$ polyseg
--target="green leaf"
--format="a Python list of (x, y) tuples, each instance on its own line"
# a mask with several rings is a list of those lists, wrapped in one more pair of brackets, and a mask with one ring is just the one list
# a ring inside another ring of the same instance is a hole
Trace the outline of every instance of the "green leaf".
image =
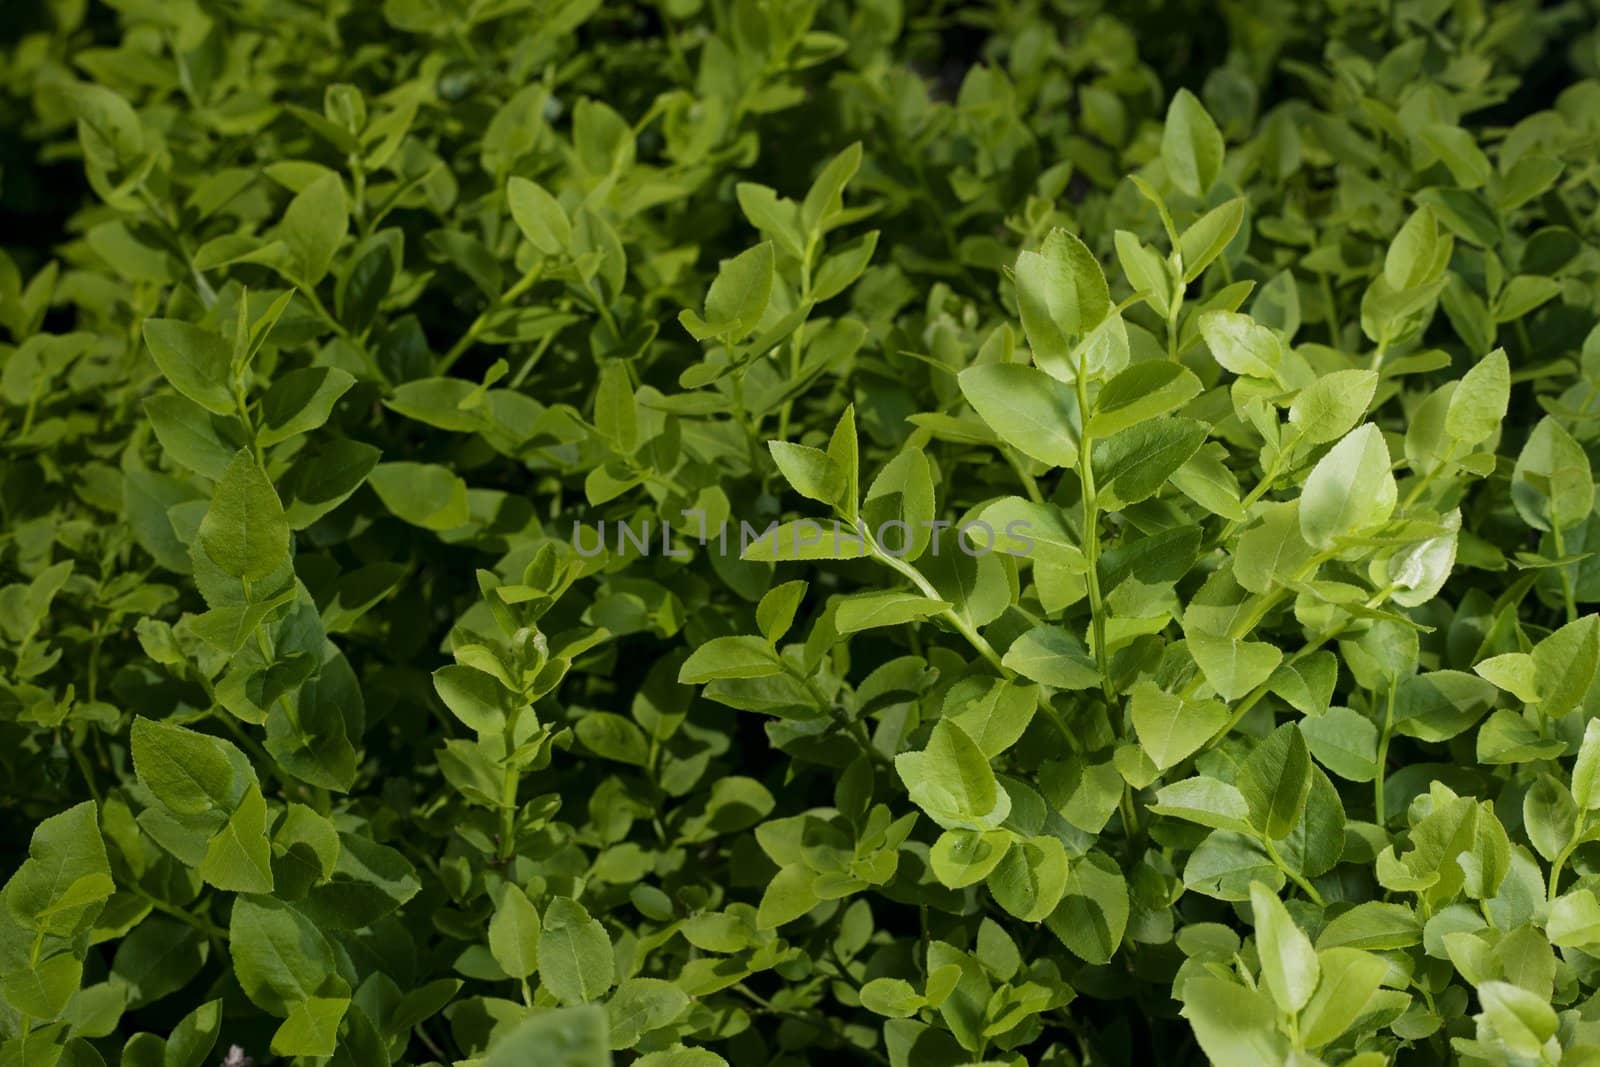
[(181, 727), (157, 722), (136, 715), (132, 724), (131, 739), (133, 766), (140, 782), (165, 806), (178, 815), (198, 815), (217, 810), (231, 811), (238, 793), (235, 777), (235, 763), (242, 763), (242, 757), (228, 741)]
[(512, 707), (511, 693), (492, 675), (462, 664), (452, 664), (437, 669), (432, 676), (436, 692), (449, 710), (464, 724), (481, 734), (493, 734), (503, 729)]
[(860, 594), (837, 601), (834, 623), (840, 635), (922, 620), (939, 614), (952, 607), (948, 602), (918, 595), (887, 591)]
[(768, 642), (774, 645), (786, 634), (792, 625), (797, 611), (808, 589), (808, 583), (801, 581), (791, 581), (774, 587), (762, 596), (756, 610), (757, 625)]
[(1489, 160), (1479, 148), (1470, 132), (1457, 126), (1440, 123), (1432, 123), (1422, 127), (1418, 132), (1420, 139), (1445, 165), (1457, 185), (1469, 189), (1481, 187), (1491, 177), (1492, 169)]
[(247, 789), (224, 827), (211, 838), (198, 872), (206, 883), (220, 889), (240, 893), (271, 893), (274, 887), (270, 848), (267, 838), (267, 808), (259, 786), (252, 784)]
[(1044, 920), (1056, 909), (1067, 888), (1069, 864), (1065, 849), (1058, 838), (1051, 836), (1036, 836), (1015, 842), (988, 878), (986, 883), (996, 902), (1011, 915), (1023, 922), (1036, 923)]
[(685, 327), (697, 339), (739, 340), (754, 330), (765, 313), (771, 299), (774, 277), (774, 250), (771, 242), (764, 242), (722, 263), (718, 273), (707, 292), (703, 320), (687, 311), (681, 318)]
[(1373, 951), (1405, 948), (1421, 943), (1423, 935), (1422, 925), (1417, 916), (1410, 908), (1397, 904), (1372, 901), (1359, 904), (1331, 919), (1319, 935), (1316, 945), (1321, 953), (1340, 947), (1348, 947)]
[(1193, 701), (1162, 690), (1149, 680), (1139, 681), (1130, 691), (1131, 719), (1140, 743), (1146, 754), (1160, 771), (1174, 766), (1209, 741), (1228, 719), (1227, 707), (1215, 700)]
[(1198, 320), (1200, 332), (1217, 363), (1225, 369), (1238, 375), (1277, 381), (1279, 370), (1284, 358), (1284, 345), (1275, 332), (1256, 323), (1248, 315), (1222, 310), (1202, 312)]
[(305, 529), (349, 498), (366, 480), (377, 464), (381, 454), (378, 449), (363, 443), (341, 438), (331, 442), (314, 452), (300, 455), (282, 480), (285, 501), (285, 516), (292, 530)]
[(780, 472), (795, 491), (808, 498), (832, 506), (838, 502), (844, 490), (844, 472), (825, 451), (781, 441), (770, 441), (768, 446)]
[(1180, 364), (1163, 360), (1148, 360), (1132, 364), (1103, 386), (1094, 403), (1094, 410), (1089, 423), (1089, 431), (1095, 438), (1104, 438), (1180, 407), (1202, 392), (1202, 385), (1192, 372)]
[(312, 367), (289, 372), (278, 378), (262, 398), (257, 440), (261, 446), (267, 447), (323, 425), (327, 420), (336, 402), (351, 388), (355, 380), (351, 375), (335, 368)]
[(610, 1067), (613, 1061), (609, 1051), (612, 1041), (606, 1010), (597, 1004), (544, 1010), (522, 1020), (503, 1032), (491, 1044), (481, 1060), (481, 1067), (521, 1067), (536, 1062), (545, 1067)]
[(944, 885), (951, 888), (962, 888), (983, 881), (1002, 860), (1011, 846), (1012, 834), (1005, 830), (980, 831), (970, 830), (945, 830), (935, 843), (929, 854), (929, 864), (936, 878)]
[(690, 998), (679, 987), (668, 981), (645, 977), (635, 977), (623, 981), (605, 1006), (610, 1023), (610, 1047), (616, 1050), (632, 1048), (648, 1033), (670, 1025), (690, 1007)]
[(639, 431), (635, 397), (628, 371), (620, 362), (608, 362), (601, 368), (595, 401), (595, 427), (624, 454), (630, 454), (637, 448)]
[(1197, 975), (1182, 985), (1183, 1015), (1189, 1022), (1202, 1049), (1213, 1063), (1281, 1063), (1289, 1061), (1289, 1042), (1278, 1030), (1277, 1013), (1271, 1000), (1261, 992), (1249, 989), (1236, 982), (1208, 975)]
[(339, 1026), (351, 1004), (349, 997), (324, 997), (316, 996), (291, 1005), (286, 1019), (272, 1037), (270, 1049), (279, 1056), (332, 1056), (337, 1049)]
[(1532, 653), (1533, 666), (1539, 681), (1541, 700), (1538, 709), (1542, 715), (1553, 718), (1563, 716), (1578, 707), (1589, 691), (1600, 662), (1600, 616), (1588, 615), (1567, 624), (1546, 637), (1535, 646)]
[(1034, 686), (1005, 679), (975, 677), (962, 680), (948, 691), (943, 707), (944, 720), (958, 727), (964, 735), (971, 738), (988, 758), (994, 758), (1007, 750), (1020, 739), (1038, 707), (1039, 693)]
[(941, 720), (935, 724), (924, 751), (899, 754), (895, 759), (895, 767), (912, 800), (940, 826), (947, 830), (968, 829), (982, 831), (997, 828), (1011, 810), (1011, 799), (1006, 790), (999, 785), (983, 751), (961, 727), (948, 720)]
[(1117, 230), (1113, 238), (1119, 262), (1134, 291), (1145, 294), (1152, 307), (1163, 316), (1167, 315), (1173, 299), (1174, 280), (1161, 256), (1151, 248), (1140, 241), (1136, 235), (1124, 230)]
[(520, 980), (534, 974), (538, 968), (539, 949), (541, 936), (541, 920), (537, 910), (524, 891), (514, 883), (507, 883), (499, 894), (488, 929), (488, 945), (495, 961), (508, 976)]
[(389, 511), (409, 524), (436, 531), (453, 530), (470, 522), (467, 484), (447, 468), (440, 465), (411, 462), (380, 463), (371, 469), (368, 482)]
[(629, 719), (608, 712), (592, 712), (577, 721), (575, 732), (586, 748), (599, 757), (643, 767), (649, 759), (649, 744), (642, 730)]
[(1248, 805), (1252, 826), (1273, 840), (1282, 840), (1294, 830), (1304, 812), (1312, 783), (1312, 767), (1308, 750), (1303, 736), (1293, 723), (1280, 727), (1256, 746), (1246, 758), (1237, 784)]
[(1209, 432), (1208, 425), (1197, 420), (1169, 416), (1145, 421), (1121, 431), (1106, 440), (1095, 442), (1093, 462), (1096, 470), (1097, 492), (1103, 494), (1103, 506), (1109, 510), (1119, 510), (1155, 495), (1167, 481), (1203, 444)]
[(1307, 443), (1320, 444), (1339, 439), (1352, 430), (1367, 412), (1378, 383), (1378, 374), (1369, 370), (1346, 370), (1324, 375), (1299, 392), (1290, 408), (1289, 422)]
[(1559, 1025), (1557, 1014), (1547, 999), (1510, 983), (1501, 981), (1487, 981), (1478, 986), (1478, 996), (1483, 1009), (1481, 1017), (1514, 1057), (1531, 1060), (1542, 1058), (1544, 1046), (1555, 1034)]
[[(4, 886), (6, 909), (25, 929), (39, 931), (39, 936), (28, 941), (43, 946), (46, 933), (66, 938), (89, 927), (115, 889), (94, 801), (85, 801), (37, 823), (31, 835), (26, 858)], [(49, 978), (49, 973), (29, 981)]]
[(1111, 307), (1107, 283), (1097, 260), (1080, 239), (1059, 227), (1047, 235), (1038, 252), (1021, 252), (1014, 269), (1019, 312), (1037, 366), (1055, 378), (1068, 383), (1075, 380), (1079, 369), (1074, 360), (1074, 340), (1088, 333), (1104, 319)]
[(762, 530), (754, 530), (747, 537), (742, 529), (739, 538), (747, 546), (742, 549), (741, 558), (750, 562), (837, 560), (861, 559), (868, 555), (864, 539), (840, 524), (830, 524), (811, 519), (799, 519)]
[(763, 930), (772, 930), (798, 919), (816, 908), (821, 901), (815, 890), (816, 875), (801, 862), (784, 865), (771, 880), (764, 891), (757, 912), (757, 927)]
[(1169, 176), (1178, 188), (1191, 197), (1204, 198), (1215, 183), (1221, 171), (1225, 150), (1221, 133), (1201, 102), (1188, 89), (1180, 89), (1172, 98), (1166, 116), (1161, 145), (1161, 156)]
[(812, 183), (801, 205), (800, 212), (801, 225), (809, 233), (824, 232), (842, 211), (842, 192), (861, 165), (864, 156), (862, 144), (858, 140), (842, 150), (824, 166)]
[(827, 448), (827, 455), (836, 465), (843, 477), (842, 497), (836, 502), (837, 511), (846, 522), (853, 523), (857, 520), (860, 500), (860, 465), (858, 436), (853, 405), (847, 405), (830, 436)]
[(526, 239), (546, 256), (559, 256), (573, 247), (573, 235), (570, 220), (558, 201), (538, 183), (519, 176), (512, 176), (507, 185), (507, 198), (513, 220)]
[(927, 1002), (908, 981), (899, 978), (881, 977), (865, 982), (860, 991), (861, 1005), (873, 1013), (891, 1018), (908, 1018), (915, 1015)]
[(1374, 424), (1368, 423), (1344, 437), (1318, 461), (1307, 480), (1302, 493), (1299, 513), (1300, 529), (1307, 543), (1316, 548), (1330, 548), (1342, 537), (1381, 523), (1394, 511), (1398, 497), (1397, 485), (1390, 468), (1389, 450), (1381, 432)]
[(1164, 787), (1157, 792), (1156, 803), (1150, 808), (1154, 813), (1170, 816), (1217, 829), (1244, 832), (1250, 829), (1250, 808), (1242, 793), (1231, 784), (1204, 776), (1183, 780)]
[(146, 319), (143, 325), (143, 336), (160, 371), (170, 384), (191, 401), (216, 414), (227, 415), (237, 411), (232, 374), (232, 347), (223, 337), (209, 330), (175, 319)]
[(1363, 782), (1374, 780), (1377, 770), (1378, 728), (1371, 720), (1350, 708), (1334, 706), (1314, 714), (1309, 714), (1299, 723), (1313, 758), (1335, 774), (1350, 781)]
[(683, 684), (703, 684), (715, 679), (732, 678), (759, 678), (781, 673), (782, 663), (765, 640), (752, 636), (717, 637), (696, 648), (680, 668), (677, 680)]
[(1030, 630), (1013, 642), (1002, 658), (1004, 667), (1041, 684), (1059, 689), (1078, 690), (1097, 688), (1101, 683), (1100, 671), (1093, 658), (1076, 638), (1060, 627), (1041, 625)]
[(1600, 943), (1600, 901), (1590, 889), (1578, 889), (1558, 897), (1550, 902), (1546, 931), (1552, 944), (1559, 947), (1585, 949)]
[(1182, 258), (1184, 281), (1191, 282), (1198, 278), (1207, 266), (1225, 250), (1237, 233), (1245, 215), (1247, 200), (1239, 196), (1212, 209), (1188, 227), (1180, 236), (1180, 250)]
[(1600, 807), (1600, 719), (1591, 719), (1587, 724), (1572, 771), (1571, 790), (1574, 802), (1580, 810), (1592, 810)]
[(82, 978), (83, 964), (72, 955), (62, 953), (37, 962), (20, 960), (0, 978), (0, 992), (14, 1009), (42, 1022), (56, 1019), (67, 1007), (69, 1002), (78, 991)]
[(1457, 671), (1445, 670), (1424, 673), (1404, 678), (1397, 687), (1392, 715), (1394, 729), (1399, 733), (1428, 741), (1442, 741), (1458, 735), (1476, 723), (1488, 710), (1495, 698), (1494, 686), (1476, 676)]
[(1430, 206), (1422, 205), (1411, 215), (1388, 247), (1384, 262), (1383, 279), (1390, 289), (1397, 292), (1415, 288), (1426, 283), (1440, 258), (1441, 242), (1438, 232), (1436, 215)]
[(1225, 701), (1237, 701), (1268, 680), (1282, 660), (1282, 653), (1277, 647), (1265, 642), (1241, 640), (1196, 632), (1187, 635), (1187, 647), (1209, 683)]
[(825, 258), (818, 267), (813, 280), (812, 297), (817, 302), (828, 300), (839, 294), (857, 281), (867, 269), (876, 251), (880, 234), (876, 229), (850, 241)]
[(315, 925), (291, 905), (266, 896), (241, 896), (234, 901), (230, 920), (228, 946), (237, 979), (250, 1000), (267, 1013), (287, 1017), (293, 1006), (316, 996), (326, 980), (337, 973), (334, 950)]
[(180, 395), (164, 394), (147, 398), (142, 405), (164, 451), (177, 462), (213, 480), (219, 480), (245, 440), (243, 425), (236, 419), (220, 417)]
[(1482, 444), (1498, 431), (1508, 409), (1510, 386), (1510, 367), (1504, 349), (1495, 349), (1467, 371), (1450, 395), (1445, 417), (1445, 431), (1462, 446), (1469, 448)]
[(772, 240), (788, 255), (798, 259), (805, 255), (805, 239), (801, 232), (798, 205), (791, 200), (780, 198), (772, 188), (752, 182), (740, 182), (735, 187), (736, 198), (745, 217), (765, 236)]
[(1004, 441), (1035, 460), (1053, 467), (1073, 467), (1078, 459), (1079, 415), (1075, 396), (1069, 387), (1037, 369), (1015, 364), (988, 364), (968, 368), (960, 373), (959, 382), (962, 393), (984, 421)]
[(167, 1040), (162, 1067), (202, 1067), (215, 1045), (221, 1030), (222, 1016), (222, 1000), (207, 1001), (183, 1018)]
[(309, 184), (294, 197), (285, 213), (280, 232), (296, 259), (296, 280), (314, 287), (325, 276), (333, 259), (349, 228), (349, 203), (341, 178), (330, 171)]
[(1511, 481), (1511, 499), (1522, 518), (1531, 527), (1542, 531), (1565, 530), (1585, 520), (1594, 506), (1594, 485), (1589, 459), (1582, 447), (1555, 418), (1547, 416), (1537, 424), (1517, 459)]
[(906, 448), (886, 464), (871, 484), (862, 503), (862, 516), (884, 549), (909, 562), (918, 559), (930, 544), (931, 525), (936, 516), (936, 500), (929, 461), (921, 448)]
[(1103, 964), (1109, 961), (1122, 942), (1130, 914), (1127, 883), (1117, 865), (1101, 852), (1090, 852), (1072, 865), (1060, 903), (1045, 921), (1048, 928), (1072, 952), (1091, 964)]
[(557, 896), (547, 905), (538, 950), (538, 972), (542, 985), (563, 1005), (585, 1003), (595, 1000), (611, 988), (615, 980), (615, 964), (611, 943), (602, 925), (578, 903), (570, 898)]
[(1251, 885), (1250, 897), (1263, 983), (1282, 1012), (1297, 1013), (1306, 1006), (1317, 988), (1321, 975), (1318, 957), (1309, 939), (1294, 922), (1274, 891), (1257, 882)]
[(280, 500), (272, 484), (248, 450), (241, 449), (235, 456), (214, 489), (210, 504), (199, 527), (199, 540), (207, 555), (224, 573), (248, 582), (262, 579), (273, 573), (288, 559), (290, 529)]

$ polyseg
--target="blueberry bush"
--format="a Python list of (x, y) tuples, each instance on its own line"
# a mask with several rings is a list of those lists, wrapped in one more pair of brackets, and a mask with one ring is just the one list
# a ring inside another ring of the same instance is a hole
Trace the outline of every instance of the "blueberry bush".
[(1600, 524), (1591, 459), (1600, 453), (1600, 7), (1590, 0), (56, 0), (7, 4), (0, 39), (0, 1057), (3, 1067), (371, 1067), (1234, 1064), (1600, 1065)]

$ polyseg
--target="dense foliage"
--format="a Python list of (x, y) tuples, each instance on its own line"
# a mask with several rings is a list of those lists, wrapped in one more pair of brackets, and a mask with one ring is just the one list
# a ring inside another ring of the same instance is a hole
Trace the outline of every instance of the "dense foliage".
[(0, 93), (0, 1065), (194, 1067), (211, 1064), (754, 1065), (1600, 1063), (1600, 598), (1600, 523), (1589, 449), (1600, 447), (1600, 7), (1592, 0), (996, 0), (62, 0), (5, 5)]

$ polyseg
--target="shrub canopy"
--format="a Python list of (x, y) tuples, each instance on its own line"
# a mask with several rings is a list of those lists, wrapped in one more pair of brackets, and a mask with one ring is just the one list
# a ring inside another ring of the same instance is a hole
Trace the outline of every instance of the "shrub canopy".
[(1597, 32), (1593, 0), (1330, 0), (924, 3), (895, 0), (61, 0), (5, 12), (0, 116), (0, 1066), (199, 1067), (210, 1064), (734, 1067), (1163, 1064), (1600, 1064), (1600, 584), (1592, 452), (1600, 438)]

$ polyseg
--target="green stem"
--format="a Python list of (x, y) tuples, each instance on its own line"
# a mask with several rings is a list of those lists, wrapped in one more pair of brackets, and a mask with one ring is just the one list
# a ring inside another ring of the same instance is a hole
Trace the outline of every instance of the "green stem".
[(1179, 348), (1179, 334), (1178, 321), (1183, 301), (1184, 285), (1180, 279), (1177, 283), (1167, 319), (1167, 339), (1168, 359), (1173, 362), (1179, 362), (1180, 357)]
[(503, 293), (475, 318), (466, 331), (455, 343), (442, 359), (435, 370), (436, 376), (443, 376), (477, 339), (493, 315), (520, 297), (540, 279), (546, 262), (542, 259), (523, 274), (519, 280)]
[(1139, 822), (1136, 808), (1133, 801), (1133, 791), (1131, 785), (1125, 783), (1119, 803), (1125, 832), (1130, 837), (1135, 836), (1139, 830)]
[(351, 336), (347, 328), (330, 312), (317, 294), (313, 286), (297, 279), (295, 283), (297, 289), (311, 306), (313, 311), (331, 327), (340, 336), (356, 344), (356, 339)]
[(1033, 503), (1040, 504), (1044, 503), (1044, 498), (1037, 481), (1027, 470), (1025, 465), (1010, 448), (1002, 447), (1001, 451), (1006, 460), (1022, 483), (1028, 497)]
[[(1577, 621), (1578, 615), (1574, 589), (1568, 566), (1564, 563), (1557, 568), (1565, 606), (1567, 622), (1571, 623)], [(1552, 523), (1552, 531), (1557, 557), (1564, 560), (1566, 553), (1563, 534), (1558, 523)]]
[[(1229, 636), (1238, 640), (1246, 637), (1269, 611), (1288, 596), (1289, 589), (1281, 586), (1270, 593), (1259, 598), (1254, 608), (1240, 622), (1229, 628)], [(1202, 751), (1212, 748), (1228, 736), (1243, 718), (1269, 691), (1270, 680), (1260, 684), (1241, 700), (1228, 720), (1202, 747)], [(1291, 665), (1310, 655), (1327, 641), (1338, 635), (1345, 627), (1343, 623), (1317, 636), (1285, 661), (1285, 665)], [(1204, 674), (1196, 672), (1180, 695), (1184, 699), (1191, 697), (1204, 683)], [(1332, 555), (1324, 552), (1310, 559), (1297, 574), (1296, 579), (1313, 570)], [(1375, 606), (1370, 599), (1369, 606)]]
[(533, 369), (540, 361), (556, 337), (556, 333), (552, 332), (545, 336), (523, 362), (509, 384), (509, 389), (516, 390), (522, 386)]
[(1385, 712), (1380, 732), (1376, 760), (1376, 771), (1374, 779), (1374, 798), (1376, 821), (1380, 827), (1387, 827), (1387, 812), (1385, 792), (1385, 785), (1387, 754), (1392, 734), (1396, 681), (1391, 679), (1385, 703)]
[(502, 864), (508, 862), (515, 854), (517, 794), (520, 783), (519, 769), (513, 760), (515, 731), (519, 714), (515, 711), (508, 717), (503, 736), (506, 765), (503, 772), (501, 803), (501, 820), (497, 860)]
[(101, 623), (98, 619), (94, 624), (92, 630), (92, 637), (87, 668), (88, 699), (90, 703), (97, 702), (99, 662), (104, 634), (101, 628)]
[(1413, 484), (1400, 508), (1402, 513), (1408, 511), (1416, 502), (1432, 481), (1440, 468), (1436, 467), (1422, 473)]
[(1327, 326), (1329, 333), (1329, 345), (1337, 349), (1339, 343), (1340, 329), (1335, 297), (1330, 279), (1326, 272), (1318, 272), (1319, 283), (1324, 300)]
[(210, 938), (226, 942), (230, 939), (228, 931), (213, 923), (156, 897), (137, 885), (128, 885), (128, 889), (151, 905), (153, 909), (180, 921), (203, 933)]
[(1098, 570), (1099, 548), (1099, 508), (1093, 470), (1092, 452), (1093, 440), (1087, 429), (1090, 409), (1086, 381), (1087, 355), (1080, 362), (1075, 379), (1080, 415), (1085, 427), (1080, 439), (1078, 467), (1083, 503), (1083, 545), (1087, 568), (1087, 581), (1096, 662), (1101, 676), (1102, 690), (1108, 702), (1114, 698), (1114, 689), (1110, 675), (1105, 626), (1105, 606)]
[[(861, 533), (870, 553), (881, 562), (900, 573), (913, 583), (923, 595), (931, 599), (942, 600), (940, 593), (917, 568), (880, 547), (867, 529), (861, 528)], [(971, 624), (952, 609), (946, 609), (938, 616), (953, 626), (986, 661), (1005, 677), (1012, 678), (1016, 675), (1003, 665), (1000, 657), (993, 647)]]
[[(1297, 431), (1289, 440), (1280, 444), (1261, 479), (1240, 502), (1242, 508), (1246, 513), (1276, 484), (1277, 480), (1282, 474), (1285, 457), (1291, 455), (1303, 436)], [(1216, 547), (1229, 539), (1248, 518), (1248, 514), (1246, 520), (1229, 520), (1209, 546)]]
[(266, 768), (268, 773), (277, 780), (287, 796), (305, 795), (305, 788), (302, 783), (288, 776), (259, 742), (240, 727), (229, 713), (219, 707), (212, 712), (212, 718), (221, 723), (239, 745), (249, 753)]
[[(70, 739), (71, 743), (67, 747), (71, 750), (74, 761), (83, 777), (92, 799), (98, 805), (101, 799), (91, 767), (81, 745)], [(85, 730), (93, 730), (93, 726), (86, 726)]]
[[(1017, 673), (1004, 665), (1001, 656), (980, 632), (952, 609), (947, 609), (937, 616), (957, 630), (991, 667), (1003, 678), (1013, 680), (1018, 677)], [(859, 532), (872, 557), (904, 576), (926, 597), (937, 600), (943, 599), (939, 592), (915, 566), (882, 549), (864, 525)], [(1056, 708), (1050, 704), (1048, 687), (1040, 687), (1038, 707), (1059, 731), (1072, 751), (1081, 751), (1081, 746)]]
[(748, 460), (752, 474), (762, 470), (760, 456), (762, 451), (758, 423), (752, 419), (745, 402), (744, 379), (745, 368), (741, 367), (733, 373), (729, 380), (734, 404), (734, 414), (744, 433), (746, 440)]
[(1575, 826), (1573, 835), (1566, 845), (1562, 848), (1553, 861), (1548, 883), (1547, 896), (1548, 901), (1554, 901), (1558, 894), (1560, 877), (1565, 866), (1578, 845), (1583, 835), (1578, 831), (1579, 827)]
[(1325, 905), (1325, 900), (1312, 883), (1301, 874), (1289, 867), (1278, 852), (1271, 838), (1265, 834), (1261, 834), (1259, 838), (1270, 858), (1306, 895), (1314, 903), (1320, 907)]
[[(819, 235), (814, 232), (808, 238), (800, 264), (801, 276), (800, 305), (807, 309), (806, 314), (808, 319), (811, 305), (811, 264)], [(796, 328), (792, 338), (790, 356), (790, 379), (795, 382), (800, 379), (806, 321), (802, 320)], [(780, 409), (778, 437), (786, 440), (795, 398), (791, 397), (784, 401)]]

